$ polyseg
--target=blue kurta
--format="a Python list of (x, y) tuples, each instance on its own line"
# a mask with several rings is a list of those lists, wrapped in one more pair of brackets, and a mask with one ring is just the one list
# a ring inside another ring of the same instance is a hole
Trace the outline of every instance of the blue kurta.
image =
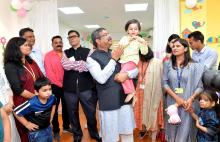
[[(196, 93), (200, 93), (203, 89), (202, 80), (201, 82), (202, 75), (205, 69), (203, 65), (199, 63), (190, 63), (186, 66), (183, 68), (178, 70), (183, 73), (181, 73), (181, 79), (179, 83), (178, 81), (177, 70), (173, 69), (171, 61), (164, 62), (163, 84), (164, 88), (169, 88), (173, 90), (178, 87), (183, 88), (184, 92), (181, 94), (176, 94), (179, 96), (183, 99), (185, 100), (189, 99), (192, 94)], [(178, 107), (178, 112), (181, 119), (181, 123), (179, 125), (175, 125), (169, 124), (167, 119), (165, 119), (165, 128), (167, 140), (170, 142), (196, 142), (196, 136), (197, 130), (195, 125), (195, 121), (194, 121), (189, 113), (185, 111), (183, 107)], [(168, 106), (176, 103), (174, 99), (169, 95), (167, 95), (166, 98), (166, 105)], [(193, 104), (193, 108), (195, 109), (195, 113), (199, 111), (199, 105), (198, 100), (195, 100)]]

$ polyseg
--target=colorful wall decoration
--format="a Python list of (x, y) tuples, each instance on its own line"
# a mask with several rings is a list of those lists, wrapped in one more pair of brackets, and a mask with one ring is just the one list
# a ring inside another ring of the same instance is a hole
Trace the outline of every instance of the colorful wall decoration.
[(93, 47), (91, 37), (91, 33), (84, 32), (80, 34), (82, 35), (81, 38), (81, 43), (82, 45), (91, 49)]
[(185, 0), (180, 0), (180, 7), (181, 13), (180, 11), (181, 17), (180, 21), (181, 25), (181, 29), (182, 37), (187, 38), (187, 34), (188, 34), (193, 31), (199, 30), (200, 31), (204, 34), (205, 38), (205, 44), (206, 44), (218, 51), (219, 58), (220, 60), (220, 21), (218, 18), (218, 13), (220, 13), (220, 8), (218, 4), (216, 3), (219, 3), (219, 0), (197, 0), (197, 3), (195, 7), (191, 8), (187, 8), (185, 4)]
[(182, 37), (187, 38), (189, 33), (191, 33), (191, 31), (199, 30), (200, 31), (205, 35), (206, 35), (206, 24), (207, 18), (206, 20), (207, 15), (206, 10), (206, 2), (204, 0), (202, 1), (197, 0), (195, 6), (191, 8), (189, 8), (186, 6), (186, 2), (185, 0), (181, 0), (180, 2), (181, 16), (181, 29)]
[(192, 26), (196, 29), (197, 29), (205, 25), (205, 21), (201, 22), (197, 21), (193, 21), (192, 24)]
[(5, 37), (0, 36), (0, 48), (3, 48), (4, 50), (5, 46), (5, 45), (7, 41)]
[(12, 10), (17, 12), (17, 15), (20, 17), (25, 17), (27, 13), (27, 11), (31, 10), (31, 4), (29, 0), (12, 0), (11, 2), (11, 6), (10, 4)]
[(216, 37), (209, 37), (207, 40), (208, 43), (219, 43), (220, 45), (220, 35)]
[(186, 39), (187, 37), (188, 39), (188, 35), (192, 32), (187, 28), (183, 30), (181, 34), (182, 34), (182, 37)]

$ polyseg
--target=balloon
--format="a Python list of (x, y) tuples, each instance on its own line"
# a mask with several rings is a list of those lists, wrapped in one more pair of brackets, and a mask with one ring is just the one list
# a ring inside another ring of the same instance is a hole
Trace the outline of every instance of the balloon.
[(27, 12), (26, 11), (24, 8), (22, 8), (17, 11), (17, 15), (21, 17), (25, 17)]
[(16, 9), (14, 9), (12, 5), (10, 5), (11, 10), (16, 11), (18, 10)]
[(12, 8), (17, 10), (22, 8), (22, 2), (18, 0), (12, 0), (11, 3)]
[(185, 0), (185, 6), (190, 9), (195, 7), (197, 3), (197, 0)]

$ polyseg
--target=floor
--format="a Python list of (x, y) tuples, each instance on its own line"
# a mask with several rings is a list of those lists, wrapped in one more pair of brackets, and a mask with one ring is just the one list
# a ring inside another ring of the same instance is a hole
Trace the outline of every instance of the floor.
[[(83, 132), (84, 136), (83, 134), (82, 142), (96, 142), (96, 141), (91, 139), (88, 133), (87, 127), (86, 129), (85, 127), (86, 123), (86, 119), (83, 112), (81, 108), (80, 109), (80, 116), (81, 120), (80, 118), (81, 125)], [(72, 142), (73, 140), (73, 135), (70, 133), (62, 133), (62, 128), (60, 133), (61, 137), (61, 142)], [(147, 136), (144, 137), (144, 139), (140, 139), (138, 136), (138, 131), (136, 130), (134, 130), (134, 141), (137, 142), (151, 142), (151, 139)], [(62, 119), (61, 115), (60, 114), (59, 117), (59, 122), (62, 122), (61, 118)], [(159, 142), (161, 141), (156, 141)], [(54, 142), (56, 142), (55, 140)]]

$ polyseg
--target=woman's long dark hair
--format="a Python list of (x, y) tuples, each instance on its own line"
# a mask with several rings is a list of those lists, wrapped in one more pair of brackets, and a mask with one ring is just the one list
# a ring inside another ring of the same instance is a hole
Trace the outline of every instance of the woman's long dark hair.
[(142, 55), (139, 49), (139, 57), (142, 62), (147, 62), (151, 60), (154, 56), (154, 54), (151, 48), (149, 46), (148, 49), (148, 53), (146, 55)]
[[(4, 65), (10, 62), (20, 65), (24, 64), (22, 62), (22, 57), (23, 55), (20, 49), (20, 45), (21, 47), (26, 41), (27, 40), (21, 37), (14, 37), (12, 38), (8, 41), (8, 42), (6, 46), (6, 48), (3, 55), (4, 57), (3, 59)], [(25, 56), (26, 60), (30, 63), (32, 63), (32, 59), (28, 56)]]
[[(189, 62), (192, 62), (192, 59), (190, 55), (190, 51), (188, 42), (184, 39), (180, 38), (179, 38), (175, 40), (174, 43), (177, 42), (179, 42), (182, 46), (183, 44), (184, 48), (187, 48), (187, 50), (184, 54), (184, 60), (182, 64), (181, 63), (182, 67), (183, 67), (187, 66)], [(177, 67), (176, 58), (176, 56), (172, 54), (171, 56), (172, 66), (174, 69)]]

